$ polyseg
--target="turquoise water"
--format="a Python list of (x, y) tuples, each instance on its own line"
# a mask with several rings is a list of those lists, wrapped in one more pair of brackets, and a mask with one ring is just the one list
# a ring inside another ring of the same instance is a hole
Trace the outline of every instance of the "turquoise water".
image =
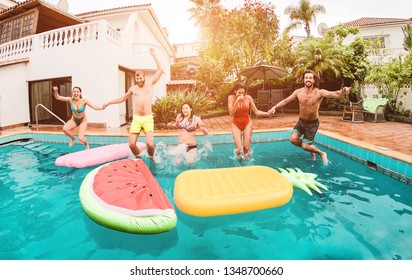
[[(214, 260), (218, 259), (233, 260), (251, 259), (255, 260), (276, 259), (296, 260), (315, 259), (371, 260), (380, 259), (412, 259), (412, 187), (327, 149), (331, 164), (324, 167), (319, 159), (313, 163), (308, 154), (286, 142), (253, 143), (253, 160), (247, 165), (264, 165), (276, 168), (297, 167), (303, 171), (319, 174), (318, 180), (330, 188), (322, 194), (311, 196), (296, 188), (290, 203), (280, 207), (242, 214), (217, 217), (195, 217), (182, 213), (177, 208), (178, 222), (176, 228), (168, 232), (156, 235), (136, 235), (111, 230), (94, 223), (83, 211), (79, 202), (78, 191), (84, 177), (94, 167), (78, 169), (54, 166), (56, 156), (84, 148), (77, 144), (70, 151), (66, 145), (52, 144), (55, 151), (43, 153), (19, 146), (15, 144), (0, 147), (0, 259), (6, 260), (85, 260), (89, 259), (106, 260), (158, 259), (163, 260)], [(157, 149), (156, 178), (173, 205), (173, 189), (175, 177), (182, 171), (192, 168), (232, 167), (239, 165), (233, 158), (233, 144), (206, 145), (201, 148), (201, 159), (190, 167), (183, 163), (176, 166), (171, 147), (159, 143)]]

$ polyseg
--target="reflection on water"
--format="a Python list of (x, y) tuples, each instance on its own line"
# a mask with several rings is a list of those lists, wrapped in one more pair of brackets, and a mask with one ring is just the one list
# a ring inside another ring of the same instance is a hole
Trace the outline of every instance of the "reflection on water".
[[(296, 188), (290, 202), (280, 207), (233, 215), (210, 217), (197, 217), (188, 215), (176, 209), (178, 220), (176, 228), (168, 232), (154, 235), (139, 235), (120, 232), (103, 227), (92, 221), (83, 211), (79, 202), (79, 189), (83, 179), (94, 167), (79, 169), (54, 166), (55, 157), (47, 156), (13, 145), (3, 146), (0, 151), (0, 259), (251, 259), (412, 259), (411, 245), (412, 235), (412, 188), (405, 184), (333, 152), (327, 151), (331, 164), (324, 166), (320, 160), (312, 161), (309, 154), (285, 141), (273, 143), (252, 143), (253, 157), (248, 161), (237, 161), (233, 154), (234, 144), (214, 145), (210, 143), (199, 145), (196, 159), (188, 165), (185, 146), (157, 144), (154, 161), (148, 158), (146, 152), (141, 153), (145, 162), (153, 173), (170, 201), (174, 205), (173, 192), (176, 175), (189, 169), (235, 167), (250, 165), (262, 165), (274, 168), (298, 168), (305, 172), (318, 174), (317, 180), (328, 187), (328, 191), (311, 196)], [(52, 145), (63, 154), (72, 151), (65, 145)]]

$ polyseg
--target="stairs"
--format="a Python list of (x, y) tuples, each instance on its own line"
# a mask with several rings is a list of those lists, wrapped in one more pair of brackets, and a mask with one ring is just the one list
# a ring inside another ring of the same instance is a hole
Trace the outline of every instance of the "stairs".
[(55, 148), (51, 147), (45, 143), (30, 140), (28, 141), (23, 142), (21, 141), (12, 143), (12, 145), (20, 146), (24, 148), (28, 149), (48, 157), (56, 158), (62, 155), (61, 151)]

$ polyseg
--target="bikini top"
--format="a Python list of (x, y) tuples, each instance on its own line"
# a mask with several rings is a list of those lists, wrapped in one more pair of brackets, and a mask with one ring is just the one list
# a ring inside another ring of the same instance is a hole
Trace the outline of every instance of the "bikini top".
[(177, 123), (177, 127), (180, 129), (186, 129), (186, 131), (191, 132), (197, 131), (196, 130), (196, 126), (194, 125), (195, 117), (193, 117), (193, 119), (191, 123), (185, 124), (183, 122), (179, 122)]
[(85, 111), (85, 107), (86, 106), (82, 105), (76, 110), (76, 108), (74, 104), (71, 104), (71, 108), (72, 112), (77, 113), (75, 114), (80, 114), (84, 112)]

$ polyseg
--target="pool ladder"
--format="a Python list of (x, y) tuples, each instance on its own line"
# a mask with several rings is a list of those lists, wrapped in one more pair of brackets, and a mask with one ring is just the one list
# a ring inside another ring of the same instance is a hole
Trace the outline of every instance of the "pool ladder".
[(37, 104), (35, 109), (35, 113), (36, 123), (37, 131), (39, 130), (38, 117), (38, 108), (39, 106), (43, 108), (47, 111), (52, 115), (63, 123), (64, 126), (65, 122), (66, 121), (64, 121), (55, 114), (42, 104)]

